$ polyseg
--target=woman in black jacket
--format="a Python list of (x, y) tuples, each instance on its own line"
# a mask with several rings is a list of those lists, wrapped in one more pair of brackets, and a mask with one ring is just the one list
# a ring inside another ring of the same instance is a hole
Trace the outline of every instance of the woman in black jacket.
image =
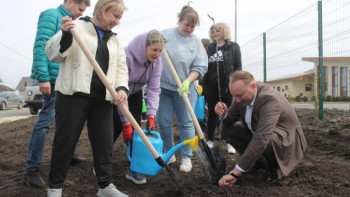
[[(215, 106), (220, 100), (228, 106), (230, 106), (232, 102), (232, 97), (228, 88), (229, 79), (229, 75), (233, 72), (242, 69), (241, 56), (240, 46), (236, 43), (231, 41), (230, 30), (229, 26), (224, 23), (218, 23), (211, 26), (209, 33), (210, 38), (213, 42), (209, 45), (207, 53), (209, 62), (208, 63), (208, 71), (205, 75), (203, 81), (205, 92), (205, 97), (208, 104), (208, 145), (213, 147), (214, 133), (216, 128), (217, 122), (217, 116), (214, 110)], [(234, 147), (228, 145), (228, 153), (235, 153)], [(219, 72), (217, 72), (217, 67), (219, 67)], [(219, 88), (220, 90), (220, 98), (219, 95)]]

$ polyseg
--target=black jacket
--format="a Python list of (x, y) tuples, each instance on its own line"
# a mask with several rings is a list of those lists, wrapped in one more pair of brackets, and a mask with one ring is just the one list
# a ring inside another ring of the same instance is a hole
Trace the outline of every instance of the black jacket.
[[(222, 50), (223, 53), (224, 69), (225, 86), (228, 87), (229, 77), (230, 74), (235, 71), (240, 70), (242, 69), (241, 54), (240, 48), (238, 44), (234, 42), (227, 40)], [(210, 57), (216, 53), (216, 43), (211, 43), (208, 47), (207, 53), (209, 58)], [(207, 72), (204, 77), (202, 82), (204, 86), (206, 86), (208, 75), (215, 75), (215, 79), (216, 78), (217, 72)], [(224, 76), (220, 76), (221, 80)]]

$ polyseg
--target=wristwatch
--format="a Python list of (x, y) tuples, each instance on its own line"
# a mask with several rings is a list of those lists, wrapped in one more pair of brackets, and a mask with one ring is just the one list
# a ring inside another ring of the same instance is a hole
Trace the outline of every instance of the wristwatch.
[(232, 170), (230, 173), (231, 177), (232, 175), (235, 179), (239, 179), (239, 176), (234, 174)]

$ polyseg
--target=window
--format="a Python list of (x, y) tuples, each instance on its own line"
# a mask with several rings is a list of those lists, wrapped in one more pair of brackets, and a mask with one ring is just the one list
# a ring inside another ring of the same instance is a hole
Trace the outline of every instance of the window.
[(323, 86), (324, 92), (324, 96), (325, 96), (329, 95), (328, 88), (329, 81), (328, 78), (328, 67), (324, 67), (324, 77), (323, 75), (324, 79), (324, 83)]
[(305, 91), (308, 92), (312, 91), (312, 84), (305, 84)]
[(345, 97), (346, 95), (347, 97), (347, 80), (348, 82), (347, 77), (347, 67), (341, 67), (341, 96)]
[(277, 87), (277, 91), (280, 92), (280, 87)]
[(285, 86), (285, 90), (288, 90), (288, 86)]
[(284, 89), (282, 89), (282, 92), (284, 92)]
[(335, 97), (339, 96), (338, 93), (338, 86), (339, 80), (338, 71), (338, 67), (332, 67), (332, 80), (333, 88), (332, 86), (333, 92), (332, 90), (333, 94), (332, 96)]

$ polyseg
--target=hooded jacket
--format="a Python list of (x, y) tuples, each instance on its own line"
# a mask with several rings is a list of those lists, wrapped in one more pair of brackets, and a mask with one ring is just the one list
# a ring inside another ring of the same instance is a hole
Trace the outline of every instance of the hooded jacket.
[[(126, 57), (126, 62), (128, 67), (129, 73), (129, 95), (132, 95), (142, 89), (143, 85), (147, 85), (147, 115), (151, 115), (155, 116), (158, 109), (159, 104), (160, 84), (160, 79), (162, 71), (162, 62), (160, 56), (156, 59), (155, 63), (152, 63), (147, 60), (146, 51), (146, 40), (149, 33), (150, 32), (146, 32), (135, 37), (129, 44), (125, 49)], [(128, 120), (127, 119), (123, 112), (118, 108), (122, 123)]]

